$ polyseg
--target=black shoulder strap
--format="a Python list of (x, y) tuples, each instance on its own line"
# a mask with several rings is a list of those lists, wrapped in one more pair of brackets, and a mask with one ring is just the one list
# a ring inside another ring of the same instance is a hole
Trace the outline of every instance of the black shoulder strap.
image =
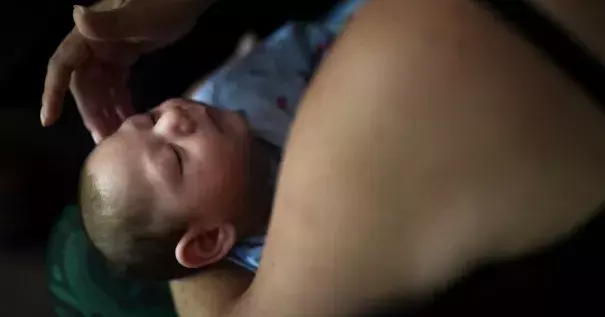
[(566, 31), (537, 7), (523, 0), (474, 0), (479, 3), (486, 6), (506, 23), (515, 28), (523, 37), (546, 55), (550, 60), (570, 77), (594, 99), (598, 102), (601, 111), (605, 111), (605, 67), (598, 59), (593, 56), (583, 44)]

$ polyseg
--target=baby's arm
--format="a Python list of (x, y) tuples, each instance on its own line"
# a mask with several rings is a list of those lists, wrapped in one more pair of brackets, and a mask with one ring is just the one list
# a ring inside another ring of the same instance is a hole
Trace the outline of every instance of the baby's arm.
[(248, 288), (254, 276), (252, 273), (234, 264), (225, 261), (195, 276), (173, 281), (170, 284), (176, 310), (180, 317), (201, 316), (209, 317), (226, 316), (235, 303)]

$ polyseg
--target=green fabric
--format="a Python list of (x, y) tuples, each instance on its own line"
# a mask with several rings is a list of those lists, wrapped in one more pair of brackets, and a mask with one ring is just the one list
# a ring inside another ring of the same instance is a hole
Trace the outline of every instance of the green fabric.
[(89, 241), (84, 231), (79, 211), (77, 206), (68, 206), (64, 211), (51, 236), (48, 256), (49, 286), (55, 300), (55, 312), (58, 316), (115, 317), (176, 317), (176, 315), (167, 283), (147, 283), (127, 278), (110, 269), (106, 263)]

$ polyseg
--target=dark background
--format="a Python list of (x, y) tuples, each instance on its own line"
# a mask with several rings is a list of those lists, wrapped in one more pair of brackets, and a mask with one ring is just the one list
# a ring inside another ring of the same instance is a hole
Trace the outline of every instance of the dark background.
[[(40, 101), (47, 61), (62, 39), (72, 27), (72, 4), (86, 4), (86, 1), (46, 0), (34, 3), (18, 1), (3, 4), (0, 13), (0, 160), (0, 316), (50, 316), (52, 311), (45, 281), (44, 250), (49, 229), (64, 205), (74, 199), (79, 167), (93, 145), (81, 123), (71, 99), (66, 100), (64, 115), (56, 126), (44, 129), (39, 124)], [(602, 254), (605, 220), (602, 215), (568, 241), (543, 252), (520, 260), (483, 268), (434, 299), (427, 305), (413, 305), (410, 314), (428, 316), (478, 315), (497, 316), (605, 316), (601, 299), (603, 295), (605, 258)], [(194, 31), (176, 45), (145, 57), (135, 67), (132, 77), (133, 92), (138, 108), (149, 108), (170, 97), (178, 96), (194, 81), (218, 65), (232, 50), (236, 41), (244, 31), (249, 30), (265, 35), (288, 19), (311, 19), (335, 4), (335, 0), (317, 3), (306, 1), (222, 0), (201, 18)], [(401, 300), (383, 306), (386, 315), (400, 315), (402, 311), (392, 308), (401, 305)]]
[[(93, 146), (92, 141), (81, 123), (72, 98), (66, 99), (63, 116), (55, 126), (48, 128), (40, 127), (39, 112), (47, 61), (63, 38), (73, 28), (72, 5), (88, 5), (95, 1), (61, 0), (43, 0), (34, 2), (20, 1), (4, 2), (0, 9), (0, 127), (0, 316), (52, 316), (52, 310), (46, 284), (44, 251), (49, 230), (65, 204), (75, 200), (78, 173), (82, 162)], [(336, 1), (322, 1), (318, 4), (309, 4), (305, 1), (221, 0), (204, 15), (191, 33), (175, 45), (144, 57), (135, 65), (132, 75), (133, 96), (139, 109), (151, 108), (168, 98), (181, 95), (189, 85), (216, 67), (232, 52), (238, 38), (248, 29), (265, 36), (289, 19), (312, 19), (331, 7)]]

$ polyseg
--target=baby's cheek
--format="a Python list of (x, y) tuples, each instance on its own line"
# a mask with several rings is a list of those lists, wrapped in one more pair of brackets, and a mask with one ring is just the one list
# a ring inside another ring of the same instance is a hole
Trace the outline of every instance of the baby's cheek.
[(191, 157), (192, 169), (196, 175), (197, 180), (215, 187), (220, 187), (227, 183), (232, 183), (240, 177), (245, 176), (245, 170), (249, 154), (249, 141), (234, 140), (224, 136), (209, 137), (207, 134), (205, 137), (198, 137), (195, 145), (190, 153)]
[(250, 126), (248, 122), (246, 112), (240, 111), (236, 113), (230, 113), (225, 121), (227, 122), (230, 128), (226, 133), (230, 138), (244, 138), (250, 134)]
[(246, 169), (248, 165), (247, 156), (245, 151), (242, 151), (241, 147), (231, 147), (226, 151), (222, 152), (221, 157), (217, 156), (216, 171), (217, 175), (221, 177), (223, 185), (226, 183), (230, 186), (241, 186), (241, 184), (246, 177)]

